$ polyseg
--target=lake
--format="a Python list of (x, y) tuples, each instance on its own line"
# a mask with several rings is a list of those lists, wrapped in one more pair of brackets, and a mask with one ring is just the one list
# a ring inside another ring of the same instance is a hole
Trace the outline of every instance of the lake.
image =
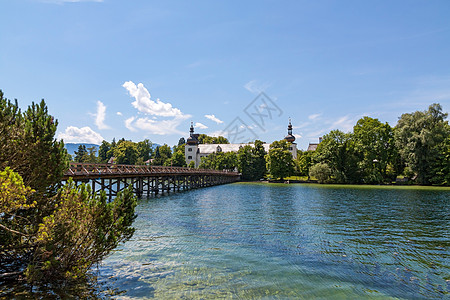
[(327, 299), (450, 299), (450, 189), (340, 186), (291, 184), (257, 184), (235, 183), (148, 199), (141, 199), (137, 208), (136, 231), (132, 239), (121, 246), (99, 266), (99, 281), (123, 292), (116, 298), (123, 299), (161, 298), (202, 299), (231, 298), (246, 299), (264, 298)]

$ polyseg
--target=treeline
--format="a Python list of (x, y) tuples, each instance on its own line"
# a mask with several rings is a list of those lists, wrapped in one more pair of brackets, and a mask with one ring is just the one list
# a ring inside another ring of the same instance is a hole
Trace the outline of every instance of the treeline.
[(147, 139), (139, 142), (133, 142), (122, 138), (116, 142), (114, 138), (111, 143), (106, 141), (102, 142), (97, 151), (96, 147), (92, 147), (88, 148), (84, 145), (79, 145), (78, 149), (75, 153), (71, 161), (85, 163), (111, 163), (137, 165), (175, 166), (186, 166), (184, 151), (185, 139), (181, 138), (177, 146), (171, 147), (166, 144), (154, 148), (152, 142)]
[[(10, 281), (28, 291), (36, 291), (36, 286), (56, 284), (75, 282), (87, 279), (92, 266), (98, 263), (121, 242), (128, 240), (135, 231), (131, 226), (135, 216), (134, 210), (137, 202), (132, 190), (128, 189), (118, 194), (114, 201), (107, 203), (105, 194), (92, 195), (89, 187), (84, 185), (77, 187), (70, 181), (62, 187), (61, 179), (68, 166), (68, 155), (63, 143), (54, 139), (58, 123), (50, 114), (43, 100), (38, 104), (33, 103), (24, 113), (19, 109), (17, 101), (12, 102), (4, 98), (0, 89), (0, 286)], [(8, 289), (0, 288), (5, 298), (16, 298), (7, 293)]]
[[(185, 150), (185, 138), (181, 137), (177, 145), (171, 147), (166, 144), (157, 147), (153, 147), (153, 143), (147, 139), (139, 142), (128, 141), (123, 138), (116, 142), (114, 138), (111, 143), (104, 140), (97, 150), (97, 147), (90, 147), (88, 148), (84, 145), (80, 145), (75, 153), (71, 160), (75, 162), (86, 163), (110, 163), (138, 165), (173, 166), (186, 167)], [(212, 137), (205, 134), (199, 134), (198, 138), (199, 144), (229, 144), (228, 140), (222, 136)]]
[(442, 113), (442, 107), (438, 104), (433, 104), (425, 111), (419, 111), (403, 114), (394, 128), (387, 123), (382, 123), (377, 119), (366, 117), (359, 119), (350, 134), (335, 129), (324, 136), (322, 141), (314, 152), (305, 152), (298, 156), (297, 165), (299, 174), (313, 176), (321, 182), (352, 183), (381, 184), (394, 182), (399, 176), (410, 182), (423, 185), (450, 185), (450, 127), (447, 120), (447, 113)]
[(447, 120), (447, 113), (442, 113), (442, 107), (438, 104), (429, 105), (428, 111), (420, 111), (402, 114), (395, 128), (372, 117), (364, 117), (357, 121), (351, 133), (345, 133), (339, 130), (334, 130), (325, 135), (315, 151), (298, 151), (295, 161), (289, 151), (289, 145), (285, 140), (273, 142), (270, 146), (269, 153), (265, 153), (260, 141), (255, 141), (255, 147), (247, 146), (243, 147), (236, 153), (214, 153), (202, 159), (200, 168), (226, 169), (230, 170), (237, 169), (242, 173), (242, 180), (257, 180), (263, 178), (283, 179), (292, 176), (304, 176), (308, 179), (315, 178), (321, 183), (389, 184), (398, 179), (413, 183), (424, 185), (450, 185), (450, 127)]

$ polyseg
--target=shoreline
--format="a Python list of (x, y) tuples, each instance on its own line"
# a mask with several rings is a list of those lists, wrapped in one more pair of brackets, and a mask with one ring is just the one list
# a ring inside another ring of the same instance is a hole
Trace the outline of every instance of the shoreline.
[(351, 184), (333, 183), (329, 183), (323, 184), (316, 182), (312, 181), (290, 180), (288, 182), (279, 180), (274, 181), (265, 180), (263, 181), (238, 181), (233, 184), (250, 184), (273, 185), (278, 185), (276, 186), (285, 185), (292, 185), (290, 184), (299, 185), (305, 185), (319, 187), (349, 188), (372, 189), (394, 189), (417, 190), (431, 190), (450, 191), (450, 186), (419, 185), (391, 184)]

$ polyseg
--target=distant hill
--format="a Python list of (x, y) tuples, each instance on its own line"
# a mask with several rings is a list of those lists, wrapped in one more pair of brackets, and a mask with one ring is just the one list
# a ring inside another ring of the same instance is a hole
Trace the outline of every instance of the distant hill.
[(81, 145), (85, 145), (86, 148), (90, 148), (94, 146), (95, 146), (97, 151), (98, 151), (99, 145), (94, 144), (80, 143), (65, 143), (65, 147), (70, 155), (74, 156), (76, 154), (73, 152), (77, 151), (79, 146)]

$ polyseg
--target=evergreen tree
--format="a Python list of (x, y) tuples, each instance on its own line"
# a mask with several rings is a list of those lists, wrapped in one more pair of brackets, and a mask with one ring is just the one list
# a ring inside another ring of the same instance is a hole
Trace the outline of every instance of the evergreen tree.
[(104, 140), (103, 139), (102, 143), (99, 148), (98, 154), (98, 158), (100, 163), (107, 163), (111, 157), (109, 154), (112, 154), (110, 150), (111, 150), (111, 144), (108, 142)]

